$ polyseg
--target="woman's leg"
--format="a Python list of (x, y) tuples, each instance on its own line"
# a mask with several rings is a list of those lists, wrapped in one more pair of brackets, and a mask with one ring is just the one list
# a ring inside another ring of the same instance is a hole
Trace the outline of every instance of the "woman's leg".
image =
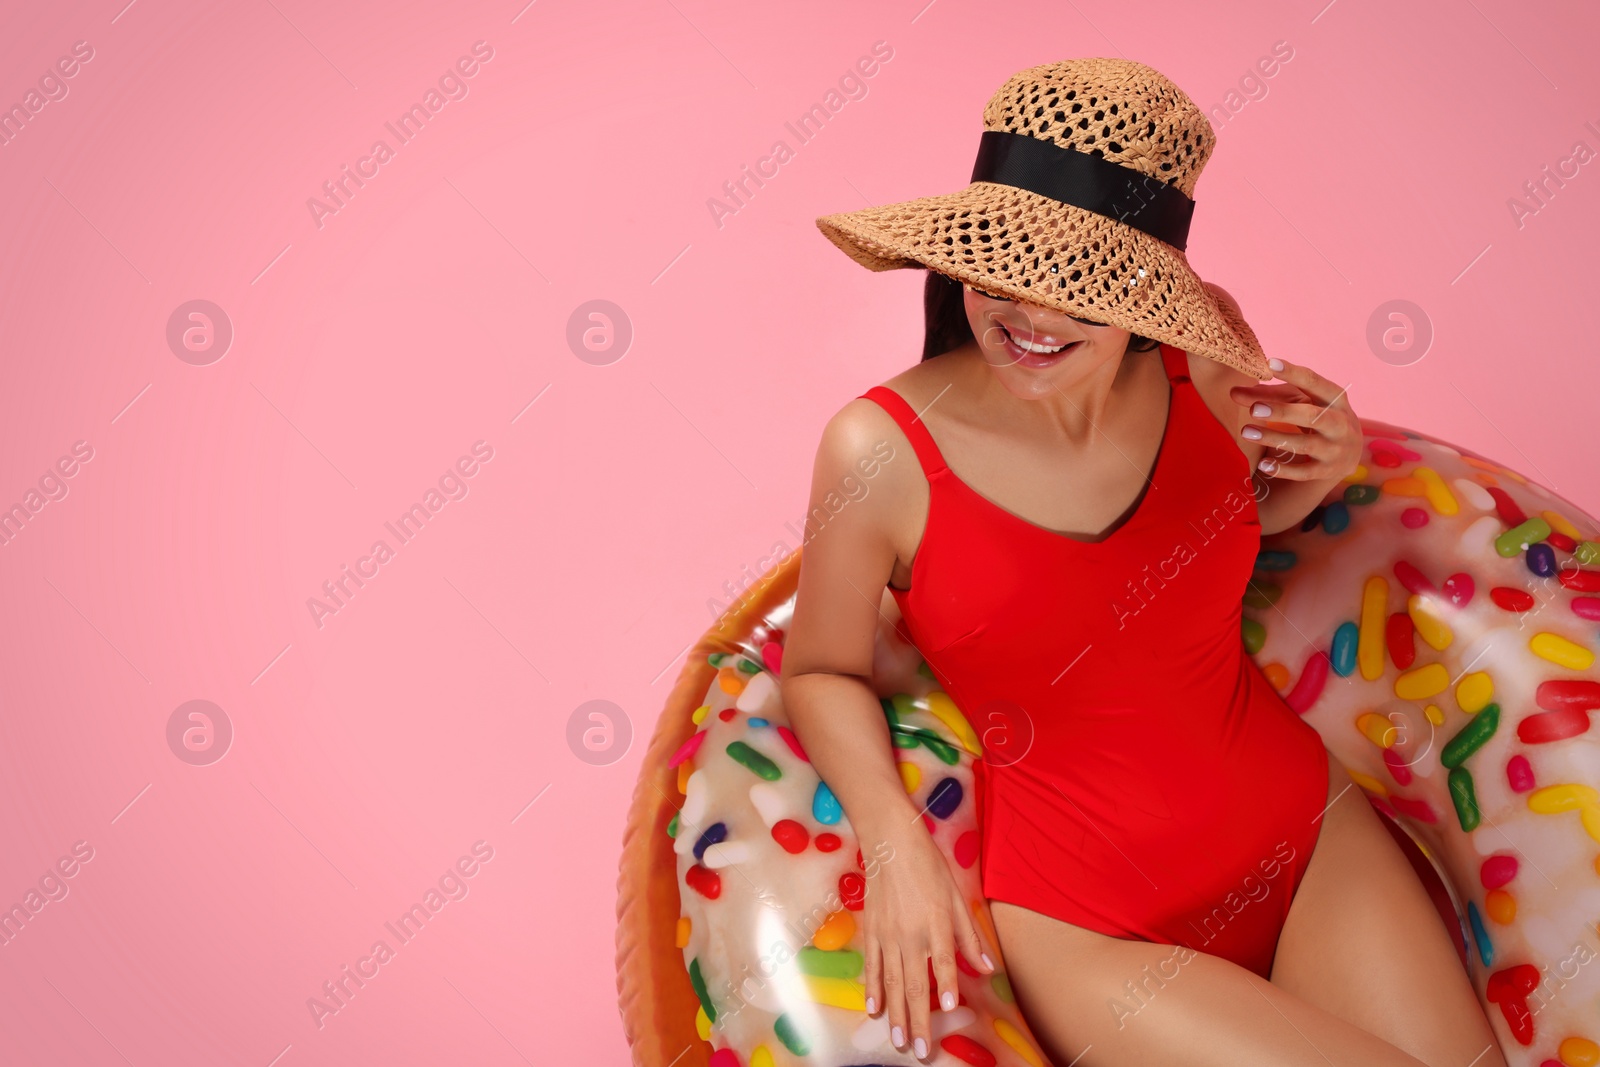
[(1173, 946), (1120, 939), (1065, 923), (1004, 901), (991, 901), (991, 910), (1019, 1006), (1057, 1067), (1132, 1067), (1179, 1062), (1204, 1067), (1260, 1062), (1295, 1067), (1505, 1067), (1503, 1059), (1447, 935), (1411, 868), (1366, 801), (1337, 760), (1330, 759), (1329, 806), (1279, 944), (1272, 983), (1224, 959)]
[(1272, 973), (1273, 984), (1315, 1006), (1379, 1036), (1426, 1063), (1504, 1067), (1504, 1059), (1450, 937), (1424, 887), (1366, 797), (1337, 760), (1330, 756), (1330, 801), (1309, 866), (1293, 900), (1278, 945)]
[[(1280, 1067), (1425, 1067), (1422, 1062), (1386, 1041), (1231, 962), (1202, 952), (1155, 943), (1120, 939), (1072, 925), (1003, 901), (992, 901), (991, 912), (1019, 1007), (1054, 1067), (1238, 1067), (1242, 1064), (1269, 1064)], [(1448, 1067), (1466, 1067), (1466, 1059)]]

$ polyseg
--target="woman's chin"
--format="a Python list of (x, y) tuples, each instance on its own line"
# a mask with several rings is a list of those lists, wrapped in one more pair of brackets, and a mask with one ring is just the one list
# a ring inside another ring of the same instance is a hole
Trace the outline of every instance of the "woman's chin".
[(1054, 360), (1044, 366), (1030, 365), (1021, 361), (1006, 361), (1001, 353), (986, 352), (985, 356), (990, 369), (1007, 391), (1021, 398), (1032, 398), (1057, 392), (1062, 381), (1079, 377), (1072, 358)]

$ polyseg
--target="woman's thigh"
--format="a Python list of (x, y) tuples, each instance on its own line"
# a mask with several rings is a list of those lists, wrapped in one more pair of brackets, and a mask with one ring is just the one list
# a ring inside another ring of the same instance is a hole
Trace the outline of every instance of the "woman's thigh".
[[(1112, 937), (1078, 927), (1004, 901), (991, 901), (991, 912), (1018, 1005), (1051, 1062), (1062, 1067), (1138, 1067), (1181, 1063), (1189, 1067), (1237, 1067), (1244, 1063), (1285, 1067), (1422, 1067), (1422, 1063), (1376, 1036), (1229, 961), (1187, 948)], [(1468, 1057), (1450, 1067), (1467, 1067)]]
[(1503, 1058), (1448, 932), (1421, 882), (1364, 794), (1337, 759), (1329, 756), (1329, 801), (1313, 852), (1280, 936), (1271, 977), (1277, 987), (1381, 1037), (1427, 1063), (1502, 1067)]

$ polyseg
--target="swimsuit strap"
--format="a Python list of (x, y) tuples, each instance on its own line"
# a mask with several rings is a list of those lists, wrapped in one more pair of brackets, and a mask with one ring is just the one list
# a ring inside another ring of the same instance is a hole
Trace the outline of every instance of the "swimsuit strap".
[(1169, 382), (1174, 386), (1190, 381), (1186, 351), (1161, 342), (1160, 353)]
[(907, 401), (896, 392), (885, 386), (878, 385), (871, 388), (859, 398), (865, 398), (873, 401), (885, 409), (909, 439), (918, 457), (926, 476), (931, 480), (933, 476), (948, 469), (943, 457), (925, 424)]

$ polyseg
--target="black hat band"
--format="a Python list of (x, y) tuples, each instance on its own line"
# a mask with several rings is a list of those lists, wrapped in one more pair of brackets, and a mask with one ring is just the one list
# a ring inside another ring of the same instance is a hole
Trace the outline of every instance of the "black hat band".
[(1154, 237), (1182, 251), (1186, 245), (1195, 202), (1176, 187), (1110, 160), (1023, 134), (990, 130), (983, 132), (971, 180), (1009, 185), (1107, 217)]

